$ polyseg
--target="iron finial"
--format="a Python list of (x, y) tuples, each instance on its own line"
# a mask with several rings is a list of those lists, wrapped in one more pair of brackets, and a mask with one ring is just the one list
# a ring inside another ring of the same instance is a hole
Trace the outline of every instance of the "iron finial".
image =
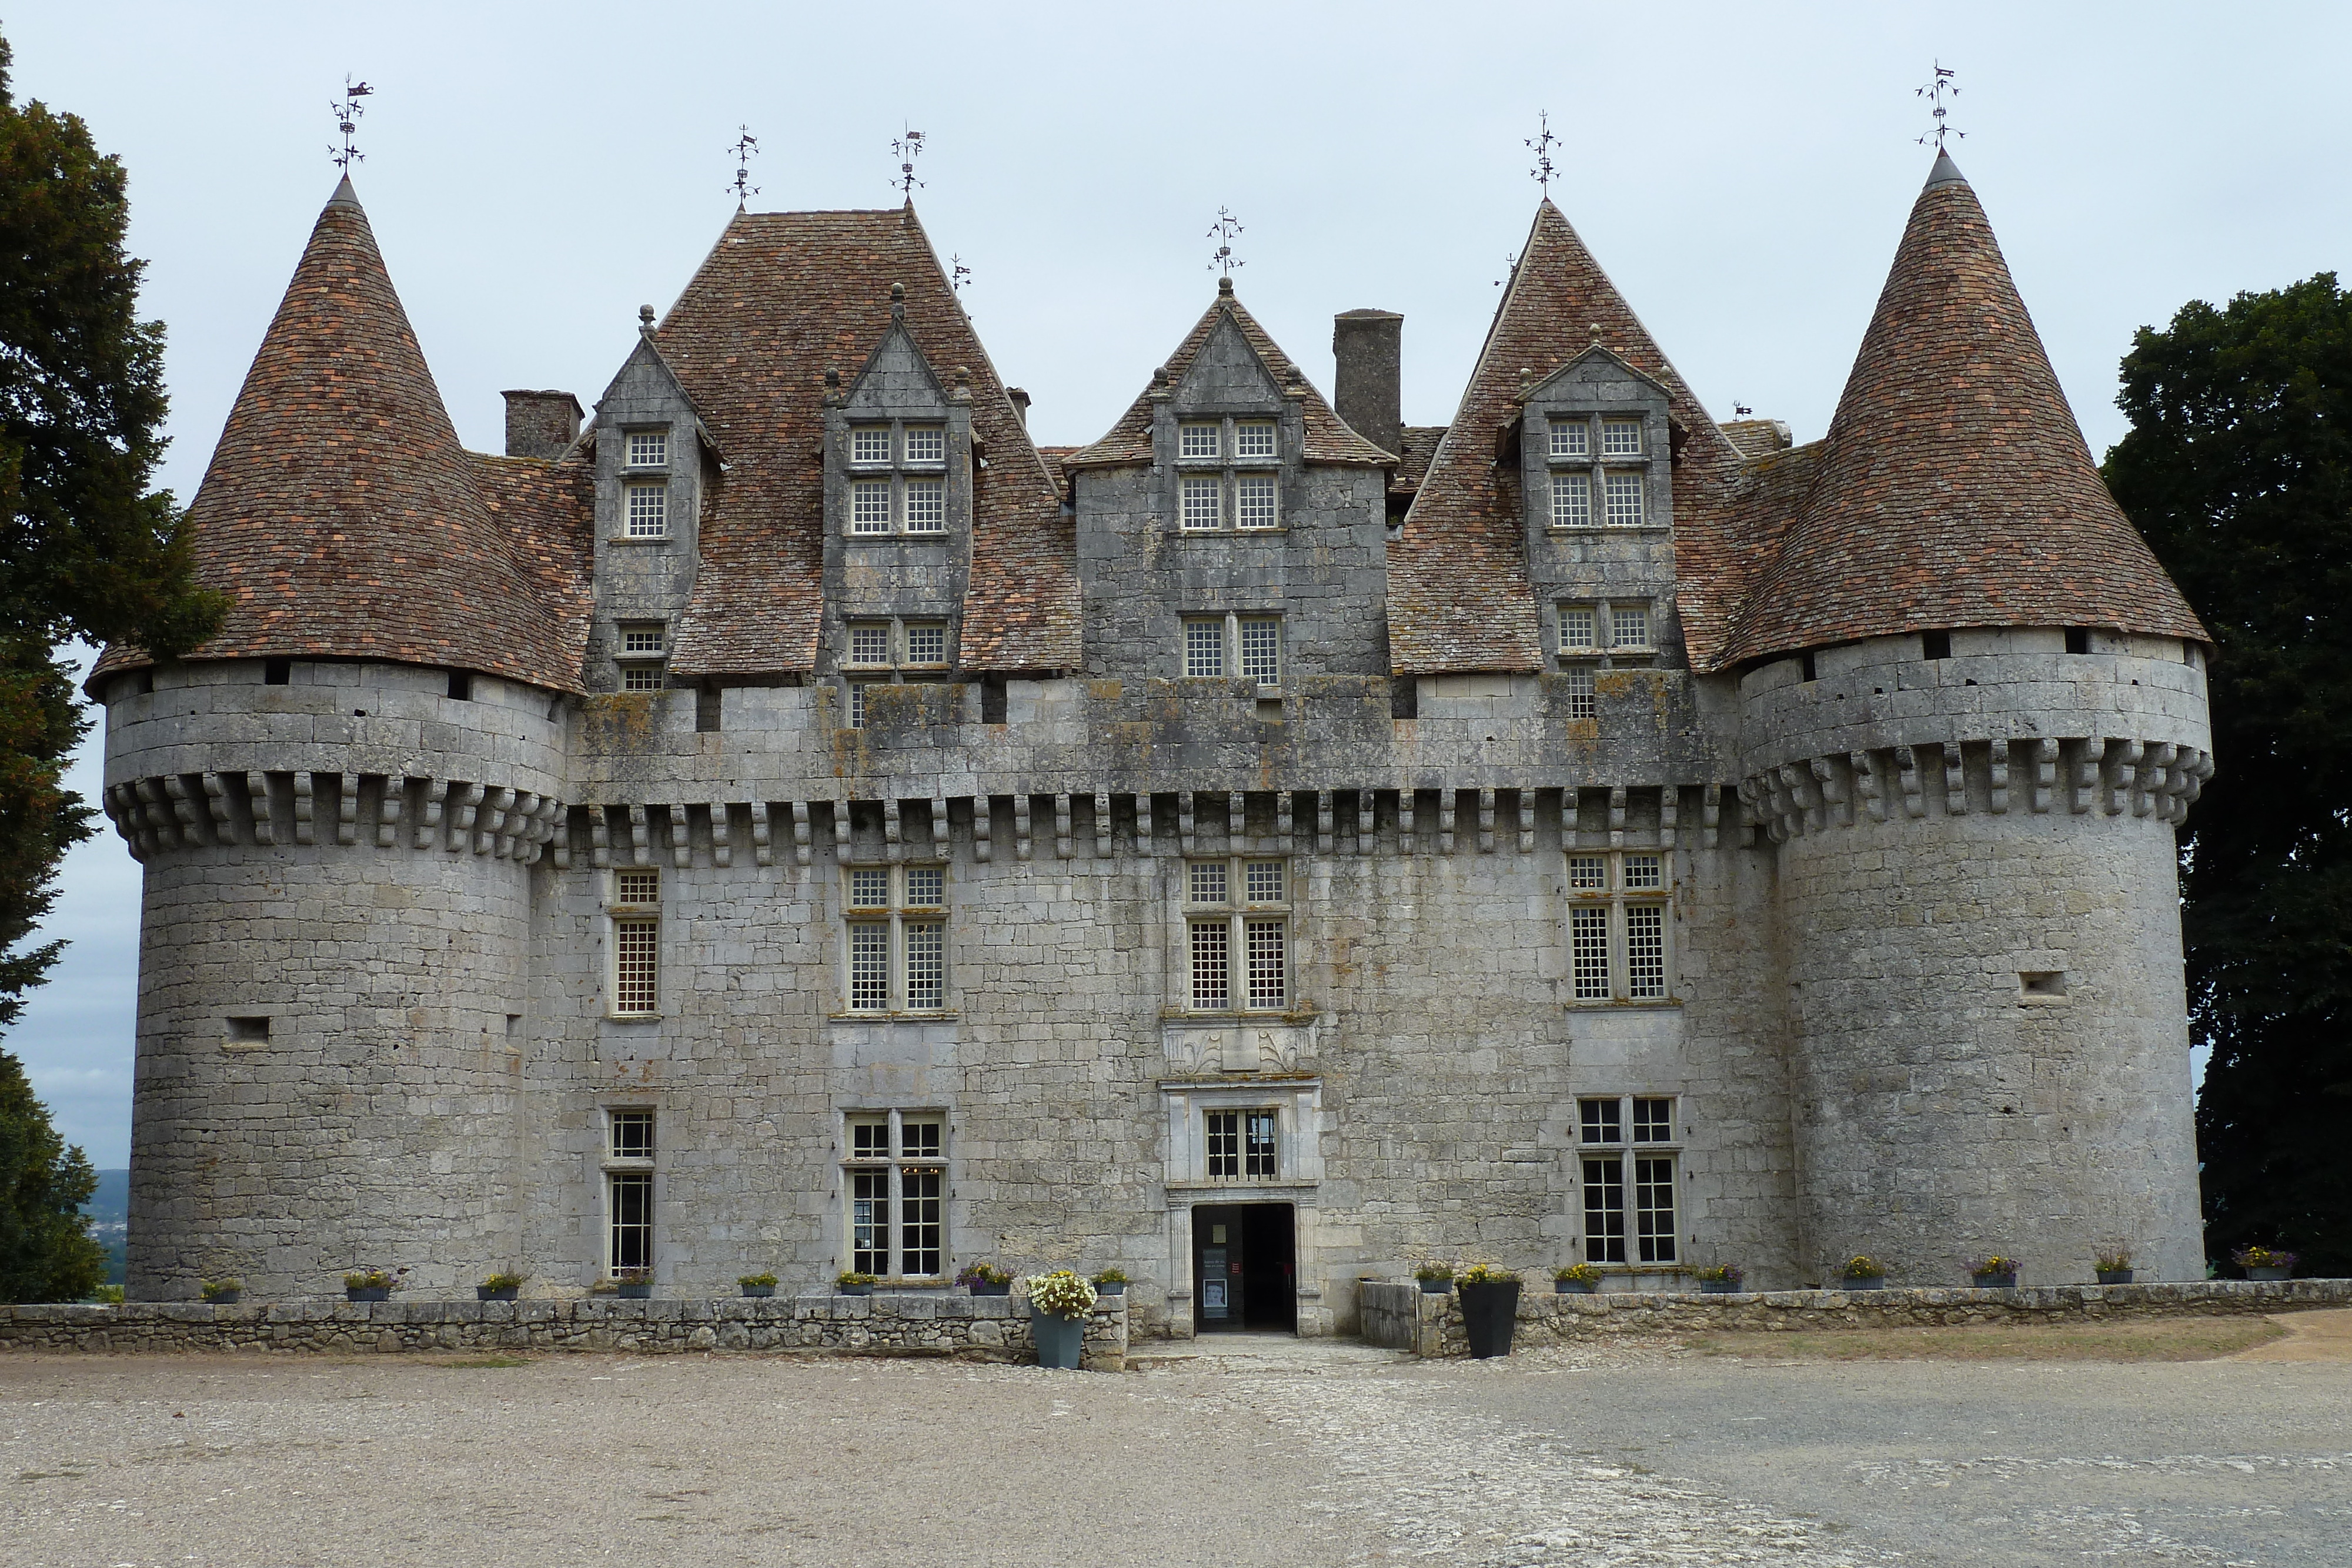
[(1529, 172), (1531, 177), (1537, 179), (1546, 199), (1549, 195), (1549, 183), (1557, 171), (1549, 156), (1549, 148), (1561, 143), (1549, 130), (1548, 111), (1539, 111), (1539, 134), (1538, 138), (1525, 140), (1524, 145), (1536, 153), (1536, 165)]
[(924, 149), (925, 134), (919, 131), (908, 129), (891, 143), (893, 154), (898, 161), (898, 173), (891, 183), (911, 202), (911, 190), (923, 186), (925, 183), (917, 178), (915, 172), (916, 162)]
[(739, 212), (746, 209), (748, 195), (759, 193), (761, 188), (749, 183), (748, 162), (750, 157), (757, 154), (759, 148), (758, 140), (749, 132), (748, 125), (740, 125), (738, 141), (728, 149), (738, 161), (738, 169), (730, 187), (738, 197)]
[(1209, 265), (1211, 269), (1222, 269), (1228, 286), (1232, 271), (1246, 264), (1234, 256), (1231, 240), (1244, 231), (1244, 225), (1222, 204), (1217, 218), (1206, 237), (1218, 238), (1221, 242)]
[(1957, 98), (1960, 90), (1953, 84), (1954, 71), (1937, 61), (1933, 67), (1933, 76), (1930, 82), (1916, 89), (1915, 97), (1927, 99), (1931, 102), (1934, 123), (1932, 131), (1916, 139), (1919, 145), (1932, 144), (1939, 154), (1944, 153), (1946, 135), (1965, 139), (1966, 132), (1947, 125), (1946, 96)]
[(340, 148), (331, 145), (331, 158), (347, 177), (350, 167), (353, 162), (364, 161), (364, 155), (356, 149), (355, 141), (357, 124), (364, 111), (363, 99), (373, 95), (373, 89), (364, 81), (354, 83), (347, 72), (345, 91), (341, 99), (331, 101), (331, 110), (335, 114), (341, 141)]

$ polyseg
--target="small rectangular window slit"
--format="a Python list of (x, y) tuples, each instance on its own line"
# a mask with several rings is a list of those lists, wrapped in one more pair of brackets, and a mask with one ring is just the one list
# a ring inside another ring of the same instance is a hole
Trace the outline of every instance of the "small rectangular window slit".
[(227, 1017), (223, 1045), (227, 1050), (255, 1050), (266, 1048), (270, 1041), (271, 1019), (266, 1016)]
[(2020, 972), (2021, 995), (2026, 999), (2063, 999), (2067, 996), (2066, 975), (2062, 971)]

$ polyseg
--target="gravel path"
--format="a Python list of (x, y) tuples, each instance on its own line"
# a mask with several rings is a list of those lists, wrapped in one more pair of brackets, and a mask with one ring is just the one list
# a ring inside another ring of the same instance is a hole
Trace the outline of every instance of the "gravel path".
[(1497, 1363), (1423, 1364), (1358, 1345), (1239, 1338), (1148, 1350), (1124, 1377), (938, 1363), (553, 1355), (517, 1366), (396, 1359), (10, 1356), (0, 1360), (0, 1565), (191, 1564), (260, 1568), (341, 1560), (835, 1563), (883, 1559), (1033, 1565), (1425, 1563), (1484, 1568), (2131, 1563), (2340, 1568), (2352, 1531), (2352, 1364), (2121, 1364), (1735, 1362), (1644, 1344), (1531, 1352)]

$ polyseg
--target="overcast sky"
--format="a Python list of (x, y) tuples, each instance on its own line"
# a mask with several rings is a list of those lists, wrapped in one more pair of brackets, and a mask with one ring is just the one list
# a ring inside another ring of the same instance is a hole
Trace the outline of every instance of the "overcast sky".
[[(1242, 218), (1240, 295), (1328, 392), (1331, 315), (1366, 305), (1405, 314), (1404, 413), (1412, 423), (1448, 421), (1537, 199), (1525, 147), (1543, 110), (1562, 140), (1553, 194), (1709, 410), (1727, 418), (1736, 402), (1822, 434), (1928, 162), (1918, 86), (1937, 58), (1958, 71), (1953, 152), (1982, 200), (2095, 453), (2121, 436), (2115, 370), (2134, 332), (2191, 300), (2272, 287), (2346, 264), (2352, 223), (2343, 176), (2352, 8), (2337, 5), (1676, 5), (1164, 6), (866, 5), (133, 5), (79, 0), (5, 18), (17, 93), (81, 115), (131, 171), (133, 253), (149, 259), (146, 311), (168, 323), (173, 447), (163, 482), (189, 497), (333, 178), (328, 105), (350, 73), (373, 85), (354, 181), (462, 438), (499, 450), (504, 387), (563, 387), (592, 403), (630, 348), (638, 304), (667, 308), (731, 212), (730, 145), (743, 123), (760, 139), (754, 210), (892, 206), (892, 137), (910, 126), (926, 133), (915, 200), (934, 242), (971, 268), (965, 299), (1000, 372), (1033, 393), (1038, 438), (1074, 444), (1101, 434), (1213, 298), (1207, 231), (1222, 204)], [(138, 875), (111, 831), (71, 855), (56, 933), (74, 945), (11, 1039), (64, 1131), (105, 1167), (127, 1164)]]

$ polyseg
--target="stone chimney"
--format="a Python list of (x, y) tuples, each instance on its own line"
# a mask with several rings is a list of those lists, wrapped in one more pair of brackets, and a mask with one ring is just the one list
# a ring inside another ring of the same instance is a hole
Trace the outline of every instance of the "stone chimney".
[(560, 456), (578, 436), (583, 416), (583, 407), (572, 393), (560, 391), (508, 390), (502, 393), (506, 402), (505, 453), (507, 456), (551, 459)]
[(1399, 453), (1402, 433), (1401, 395), (1402, 315), (1370, 308), (1345, 311), (1335, 318), (1333, 347), (1337, 363), (1334, 404), (1340, 418), (1363, 437), (1389, 453)]
[(1021, 387), (1007, 388), (1007, 396), (1015, 408), (1025, 431), (1028, 423), (1028, 415), (1032, 402), (1030, 394)]

